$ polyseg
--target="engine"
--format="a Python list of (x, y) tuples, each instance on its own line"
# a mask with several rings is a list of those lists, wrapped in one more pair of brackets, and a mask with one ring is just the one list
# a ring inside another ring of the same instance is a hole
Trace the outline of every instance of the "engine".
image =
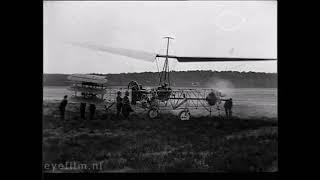
[(145, 89), (143, 89), (141, 84), (137, 84), (139, 83), (136, 81), (131, 81), (128, 85), (128, 89), (131, 89), (132, 91), (132, 95), (131, 93), (132, 97), (131, 104), (135, 105), (137, 101), (140, 101), (146, 97), (145, 94)]
[(158, 99), (162, 101), (167, 101), (170, 97), (172, 93), (172, 89), (169, 87), (163, 86), (159, 86), (161, 87), (158, 87), (156, 91), (157, 93)]
[(210, 106), (212, 106), (216, 104), (218, 100), (217, 96), (216, 96), (215, 92), (211, 92), (206, 96), (206, 100)]

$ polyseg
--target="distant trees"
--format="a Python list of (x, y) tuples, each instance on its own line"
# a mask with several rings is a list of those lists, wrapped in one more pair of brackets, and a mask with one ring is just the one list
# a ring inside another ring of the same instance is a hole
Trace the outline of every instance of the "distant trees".
[[(208, 87), (212, 82), (223, 81), (227, 81), (232, 84), (233, 87), (238, 88), (277, 88), (277, 73), (271, 73), (249, 72), (227, 71), (220, 71), (222, 72), (214, 71), (174, 71), (170, 73), (170, 78), (173, 86), (182, 87), (189, 87), (195, 84), (201, 87)], [(159, 82), (159, 74), (156, 72), (145, 72), (141, 73), (130, 73), (110, 74), (106, 74), (90, 73), (96, 75), (102, 75), (106, 76), (108, 80), (108, 84), (112, 86), (126, 86), (131, 80), (135, 80), (144, 86), (157, 86)], [(45, 81), (43, 82), (44, 86), (67, 86), (71, 83), (67, 79), (68, 74), (44, 74)]]
[(43, 81), (43, 85), (46, 86), (66, 86), (70, 85), (70, 83), (67, 78), (68, 75), (62, 74), (43, 74), (43, 79), (45, 79), (45, 81)]

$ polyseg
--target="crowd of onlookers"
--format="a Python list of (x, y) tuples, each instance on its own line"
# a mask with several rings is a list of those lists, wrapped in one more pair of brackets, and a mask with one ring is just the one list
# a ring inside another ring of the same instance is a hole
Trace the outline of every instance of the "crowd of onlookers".
[[(122, 98), (121, 93), (119, 90), (117, 93), (116, 101), (117, 117), (119, 117), (121, 113), (125, 118), (128, 118), (131, 111), (132, 113), (133, 111), (133, 110), (130, 105), (129, 92), (127, 91), (125, 92), (125, 96), (123, 97)], [(68, 96), (66, 95), (65, 95), (59, 106), (60, 116), (61, 119), (64, 120), (65, 112), (66, 107), (68, 103), (68, 99), (67, 101)], [(85, 114), (86, 108), (86, 104), (88, 103), (82, 102), (80, 104), (80, 115), (81, 119), (86, 119)], [(94, 119), (95, 112), (96, 108), (95, 104), (90, 104), (89, 106), (89, 110), (90, 114), (89, 117), (91, 120)]]

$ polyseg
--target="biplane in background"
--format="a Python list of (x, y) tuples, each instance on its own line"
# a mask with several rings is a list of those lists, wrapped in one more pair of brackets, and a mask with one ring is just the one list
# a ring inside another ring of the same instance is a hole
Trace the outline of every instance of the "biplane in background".
[(105, 102), (104, 99), (104, 95), (107, 93), (106, 88), (106, 84), (108, 81), (105, 77), (93, 75), (79, 74), (75, 74), (68, 76), (68, 80), (72, 82), (72, 84), (68, 89), (68, 90), (73, 92), (73, 95), (68, 99), (72, 102), (76, 102), (92, 104), (101, 104)]
[[(220, 91), (213, 89), (194, 88), (182, 89), (172, 89), (171, 86), (169, 64), (168, 59), (175, 59), (179, 62), (213, 62), (236, 61), (262, 61), (275, 60), (277, 59), (253, 58), (221, 57), (192, 57), (174, 56), (168, 54), (169, 46), (169, 40), (174, 38), (166, 37), (167, 39), (167, 48), (166, 55), (157, 54), (134, 50), (115, 48), (85, 43), (71, 43), (74, 45), (97, 51), (103, 51), (128, 57), (153, 62), (160, 58), (165, 58), (164, 64), (161, 73), (159, 70), (159, 86), (155, 88), (145, 89), (142, 85), (135, 81), (130, 81), (127, 88), (131, 93), (131, 104), (136, 107), (139, 107), (148, 111), (148, 116), (151, 118), (156, 118), (163, 110), (180, 110), (179, 117), (182, 120), (189, 120), (191, 115), (190, 113), (190, 109), (203, 109), (211, 113), (214, 110), (220, 111), (220, 103), (228, 99)], [(81, 101), (91, 103), (106, 103), (105, 107), (108, 109), (114, 104), (116, 90), (109, 89), (105, 87), (107, 80), (105, 76), (83, 75), (71, 75), (68, 79), (78, 82), (69, 89), (75, 92), (75, 97), (71, 98), (81, 103)], [(77, 92), (81, 92), (81, 96), (77, 97)], [(103, 98), (105, 94), (108, 94), (105, 100)], [(101, 98), (97, 98), (99, 94)], [(106, 104), (111, 103), (111, 106)]]

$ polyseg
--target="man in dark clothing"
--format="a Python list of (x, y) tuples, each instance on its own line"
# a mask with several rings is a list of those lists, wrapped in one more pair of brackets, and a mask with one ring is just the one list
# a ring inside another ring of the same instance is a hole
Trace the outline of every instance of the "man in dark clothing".
[(66, 107), (68, 102), (67, 99), (67, 95), (65, 95), (63, 100), (61, 102), (59, 108), (60, 112), (60, 116), (61, 120), (64, 120), (65, 110)]
[(224, 105), (225, 110), (226, 114), (227, 119), (228, 118), (231, 118), (232, 116), (232, 109), (233, 103), (232, 102), (232, 98), (231, 98), (227, 100), (226, 101)]
[(116, 103), (117, 113), (117, 117), (119, 117), (119, 115), (122, 109), (122, 107), (123, 103), (122, 105), (123, 98), (121, 96), (121, 92), (119, 91), (117, 92)]
[(151, 95), (152, 95), (151, 98), (148, 99), (148, 102), (151, 107), (156, 106), (156, 96), (157, 96), (156, 92), (152, 92)]
[(129, 97), (129, 92), (127, 91), (126, 90), (125, 95), (123, 99), (123, 102), (122, 113), (125, 118), (129, 118), (128, 117), (131, 111), (132, 113), (133, 111), (130, 105), (130, 101), (128, 95)]
[(130, 88), (132, 90), (131, 97), (131, 104), (134, 105), (136, 104), (136, 102), (138, 99), (140, 87), (138, 83), (135, 81), (131, 81), (128, 86), (128, 90)]
[(90, 112), (90, 120), (93, 120), (96, 108), (95, 104), (90, 104), (89, 108)]
[(85, 115), (86, 103), (81, 103), (80, 106), (80, 115), (81, 119), (85, 120), (83, 119), (85, 119)]

